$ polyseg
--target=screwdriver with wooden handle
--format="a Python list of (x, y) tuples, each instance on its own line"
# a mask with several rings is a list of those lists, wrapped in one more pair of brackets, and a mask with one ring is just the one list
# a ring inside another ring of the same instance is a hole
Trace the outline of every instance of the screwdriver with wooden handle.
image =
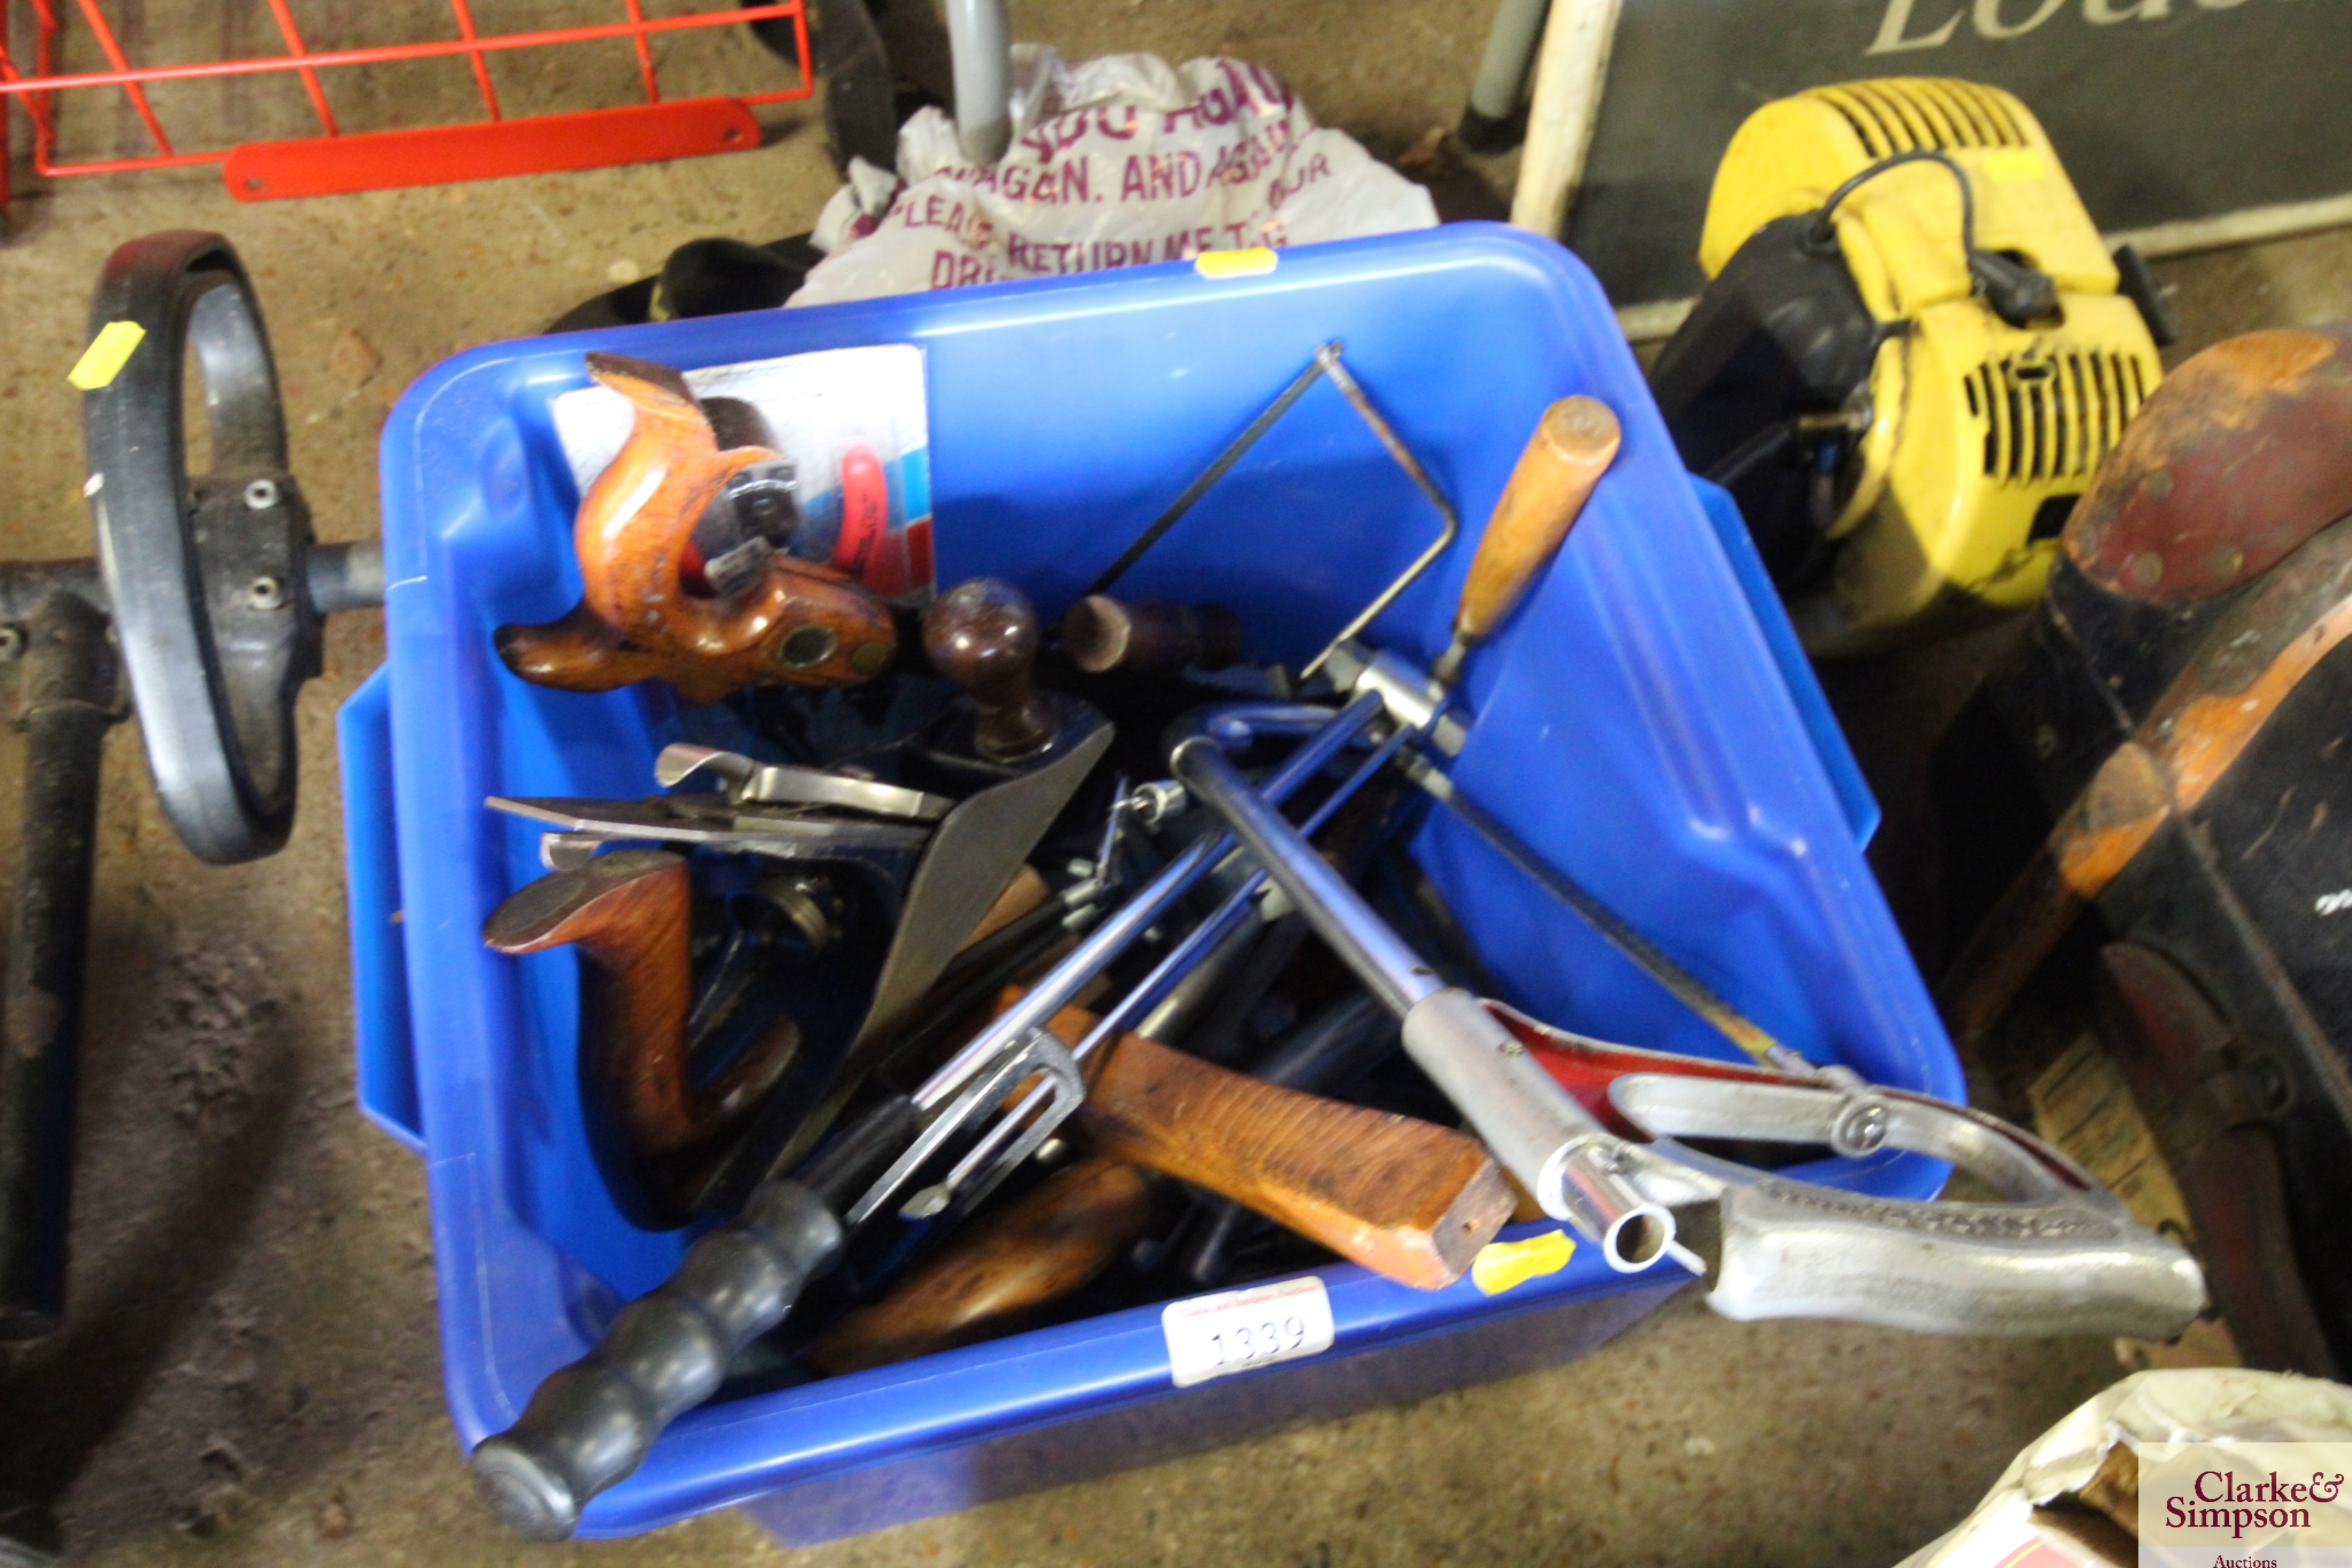
[(1538, 572), (1555, 556), (1622, 443), (1620, 420), (1604, 402), (1579, 394), (1556, 401), (1546, 409), (1520, 456), (1481, 536), (1454, 620), (1451, 644), (1433, 668), (1433, 678), (1449, 688), (1458, 680), (1465, 656), (1495, 633), (1517, 608)]
[[(1483, 533), (1455, 615), (1452, 643), (1433, 667), (1433, 679), (1447, 688), (1456, 684), (1466, 655), (1494, 634), (1517, 608), (1539, 572), (1557, 554), (1622, 445), (1622, 425), (1605, 403), (1575, 395), (1554, 403), (1545, 411), (1523, 451)], [(1810, 1063), (1663, 952), (1592, 893), (1541, 857), (1479, 803), (1465, 795), (1420, 749), (1408, 749), (1399, 760), (1406, 779), (1458, 818), (1546, 891), (1588, 923), (1677, 1000), (1696, 1013), (1730, 1042), (1759, 1063), (1799, 1074), (1811, 1070)]]

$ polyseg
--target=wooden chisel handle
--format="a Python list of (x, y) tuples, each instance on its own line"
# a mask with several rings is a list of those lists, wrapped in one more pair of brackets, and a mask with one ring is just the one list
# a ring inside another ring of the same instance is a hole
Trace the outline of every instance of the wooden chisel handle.
[(1457, 1279), (1510, 1215), (1514, 1203), (1495, 1163), (1476, 1139), (1431, 1123), (1261, 1083), (1140, 1037), (1129, 1034), (1109, 1048), (1076, 1120), (1098, 1152), (1129, 1159), (1232, 1199), (1390, 1279), (1421, 1289), (1438, 1289)]
[(1034, 1312), (1084, 1287), (1107, 1270), (1144, 1232), (1152, 1208), (1147, 1179), (1136, 1165), (1097, 1154), (1063, 1171), (905, 1278), (884, 1300), (842, 1315), (803, 1354), (803, 1361), (827, 1376), (928, 1355), (1010, 1331)]
[(1514, 610), (1538, 572), (1555, 555), (1622, 442), (1620, 422), (1606, 404), (1580, 394), (1557, 401), (1547, 408), (1521, 454), (1480, 539), (1457, 610), (1451, 646), (1434, 667), (1437, 679), (1451, 685), (1467, 651), (1492, 635)]

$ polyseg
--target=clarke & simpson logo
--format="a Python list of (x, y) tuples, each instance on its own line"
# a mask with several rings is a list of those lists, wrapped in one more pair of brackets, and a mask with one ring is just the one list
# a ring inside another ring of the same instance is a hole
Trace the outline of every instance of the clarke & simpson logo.
[(2171, 1495), (2163, 1499), (2166, 1524), (2174, 1528), (2230, 1529), (2234, 1538), (2242, 1539), (2249, 1527), (2259, 1531), (2313, 1528), (2310, 1504), (2336, 1502), (2345, 1482), (2345, 1472), (2314, 1472), (2309, 1481), (2282, 1480), (2276, 1470), (2251, 1485), (2228, 1470), (2208, 1469), (2197, 1472), (2191, 1496)]
[(2138, 1530), (2140, 1568), (2352, 1568), (2352, 1443), (2227, 1443), (2139, 1445)]

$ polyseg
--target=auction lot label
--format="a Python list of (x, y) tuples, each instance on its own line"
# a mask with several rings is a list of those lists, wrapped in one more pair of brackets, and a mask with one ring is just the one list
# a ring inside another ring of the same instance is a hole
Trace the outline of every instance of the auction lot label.
[(2140, 1568), (2352, 1568), (2352, 1443), (2229, 1443), (2139, 1444), (2138, 1536)]

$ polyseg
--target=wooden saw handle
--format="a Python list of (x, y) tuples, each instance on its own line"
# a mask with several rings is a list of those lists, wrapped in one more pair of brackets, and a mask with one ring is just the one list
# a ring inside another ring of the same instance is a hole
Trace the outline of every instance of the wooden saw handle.
[(519, 955), (576, 943), (581, 957), (581, 1047), (584, 1060), (627, 1139), (633, 1161), (667, 1224), (684, 1223), (698, 1177), (719, 1141), (735, 1129), (782, 1074), (799, 1047), (799, 1029), (790, 1018), (776, 1019), (709, 1082), (692, 1082), (686, 1051), (686, 1024), (691, 999), (691, 891), (687, 860), (656, 850), (617, 850), (593, 858), (582, 868), (541, 878), (504, 900), (485, 922), (483, 940), (494, 952)]
[[(1436, 1289), (1458, 1279), (1511, 1214), (1513, 1200), (1495, 1162), (1476, 1139), (1428, 1122), (1265, 1084), (1129, 1033), (1089, 1062), (1089, 1091), (1075, 1120), (1098, 1152), (1122, 1157), (1228, 1197), (1391, 1279), (1421, 1289)], [(1054, 1032), (1072, 1040), (1091, 1022), (1073, 1010), (1054, 1020)]]
[(635, 419), (626, 443), (584, 495), (572, 531), (584, 591), (579, 605), (555, 623), (500, 626), (496, 646), (510, 670), (535, 683), (572, 690), (606, 690), (644, 679), (667, 679), (691, 703), (708, 703), (740, 687), (772, 684), (840, 686), (867, 680), (891, 664), (897, 632), (886, 605), (839, 570), (774, 552), (747, 586), (727, 596), (698, 596), (684, 581), (697, 524), (740, 473), (780, 456), (761, 446), (720, 449), (712, 425), (679, 372), (614, 353), (590, 353), (585, 361), (593, 378), (631, 403)]
[(1615, 414), (1598, 399), (1580, 395), (1556, 401), (1544, 413), (1521, 454), (1479, 541), (1452, 627), (1454, 642), (1436, 671), (1439, 679), (1451, 682), (1465, 652), (1492, 635), (1511, 614), (1536, 576), (1556, 554), (1622, 445), (1622, 428)]

